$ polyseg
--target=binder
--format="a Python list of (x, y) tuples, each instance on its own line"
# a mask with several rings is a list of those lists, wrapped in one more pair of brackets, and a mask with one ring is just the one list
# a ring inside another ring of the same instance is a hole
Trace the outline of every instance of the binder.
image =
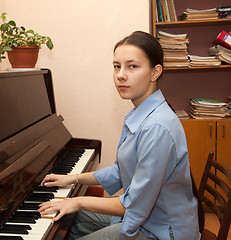
[(219, 33), (217, 37), (213, 42), (215, 45), (220, 45), (226, 47), (226, 48), (231, 49), (231, 35), (225, 31), (224, 30), (220, 33)]

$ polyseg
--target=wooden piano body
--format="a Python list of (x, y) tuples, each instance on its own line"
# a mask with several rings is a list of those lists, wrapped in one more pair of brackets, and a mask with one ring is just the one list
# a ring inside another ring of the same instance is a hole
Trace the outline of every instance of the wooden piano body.
[[(57, 116), (56, 112), (51, 72), (47, 69), (37, 71), (0, 73), (0, 177), (0, 229), (8, 220), (31, 193), (40, 183), (43, 178), (47, 174), (59, 163), (60, 163), (67, 152), (73, 149), (92, 149), (93, 151), (89, 158), (84, 161), (79, 172), (83, 172), (95, 170), (100, 161), (101, 149), (101, 141), (97, 140), (73, 138), (64, 125), (62, 116)], [(46, 233), (42, 239), (63, 239), (73, 215), (68, 215), (56, 223), (50, 226), (48, 230), (44, 230)], [(86, 186), (78, 185), (71, 186), (68, 196), (79, 196), (85, 194)], [(3, 234), (0, 232), (0, 239)]]

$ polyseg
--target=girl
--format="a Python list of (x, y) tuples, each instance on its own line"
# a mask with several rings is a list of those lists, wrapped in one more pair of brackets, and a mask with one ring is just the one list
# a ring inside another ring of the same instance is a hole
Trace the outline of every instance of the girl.
[(93, 240), (112, 239), (125, 239), (200, 240), (198, 223), (197, 200), (193, 195), (188, 156), (185, 134), (180, 121), (168, 105), (158, 86), (158, 80), (162, 73), (163, 59), (163, 53), (160, 44), (152, 35), (140, 31), (136, 31), (116, 44), (113, 58), (114, 72), (113, 77), (116, 88), (122, 98), (131, 100), (134, 107), (125, 117), (121, 138), (118, 145), (116, 160), (113, 166), (104, 168), (92, 173), (85, 173), (74, 176), (50, 175), (46, 176), (41, 185), (49, 186), (64, 186), (77, 181), (82, 184), (100, 184), (111, 196), (123, 187), (124, 194), (118, 197), (107, 198), (85, 197), (68, 198), (63, 201), (55, 202), (48, 202), (41, 204), (39, 211), (43, 215), (53, 211), (60, 211), (53, 221), (59, 220), (65, 214), (76, 212), (76, 217), (72, 224), (69, 235), (69, 239)]

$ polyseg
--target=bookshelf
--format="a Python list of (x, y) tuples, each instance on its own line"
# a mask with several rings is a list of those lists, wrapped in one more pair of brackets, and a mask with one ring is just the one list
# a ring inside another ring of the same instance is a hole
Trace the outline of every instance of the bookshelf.
[[(223, 101), (227, 102), (227, 96), (231, 95), (231, 81), (229, 80), (231, 73), (231, 65), (226, 64), (214, 67), (173, 67), (165, 68), (163, 76), (160, 82), (160, 86), (167, 100), (168, 100), (175, 110), (180, 110), (184, 109), (188, 113), (189, 103), (189, 99), (194, 97), (217, 98)], [(208, 49), (213, 46), (212, 42), (222, 30), (229, 32), (231, 29), (231, 18), (227, 19), (202, 20), (186, 21), (160, 22), (155, 22), (156, 6), (156, 0), (152, 0), (152, 29), (154, 37), (158, 31), (163, 31), (175, 34), (186, 33), (189, 40), (188, 49), (188, 53), (192, 55), (205, 56), (209, 56)], [(198, 9), (208, 9), (217, 7), (219, 5), (230, 5), (230, 0), (206, 0), (205, 1), (197, 0), (189, 1), (191, 0), (174, 0), (177, 16), (181, 15), (187, 8)]]
[[(228, 101), (227, 96), (231, 96), (231, 65), (226, 64), (214, 67), (174, 67), (164, 68), (164, 73), (159, 82), (161, 90), (168, 101), (176, 111), (184, 109), (188, 113), (190, 98), (194, 98), (198, 97), (205, 98), (216, 98), (226, 102)], [(216, 160), (221, 162), (231, 169), (231, 164), (230, 160), (231, 152), (231, 119), (223, 119), (219, 120), (209, 119), (185, 119), (181, 121), (185, 130), (188, 145), (190, 164), (198, 187), (209, 151), (214, 151)], [(231, 19), (196, 20), (188, 21), (156, 22), (155, 18), (156, 10), (156, 0), (151, 0), (151, 7), (152, 11), (151, 18), (152, 28), (152, 33), (155, 37), (158, 31), (162, 31), (174, 34), (179, 34), (186, 33), (189, 40), (188, 49), (188, 53), (192, 55), (205, 56), (209, 56), (208, 49), (213, 46), (212, 42), (222, 30), (229, 32), (231, 31)], [(176, 15), (179, 16), (188, 8), (200, 10), (214, 8), (220, 5), (230, 5), (230, 0), (183, 0), (174, 0), (176, 11)]]

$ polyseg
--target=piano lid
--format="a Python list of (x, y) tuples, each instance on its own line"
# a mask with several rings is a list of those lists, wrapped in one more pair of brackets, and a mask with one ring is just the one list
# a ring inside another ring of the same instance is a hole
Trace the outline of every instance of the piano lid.
[(0, 143), (23, 129), (32, 125), (40, 120), (45, 118), (55, 112), (55, 108), (53, 90), (51, 78), (51, 72), (48, 70), (39, 70), (41, 71), (19, 72), (6, 72), (0, 73), (0, 112), (1, 116), (0, 121)]
[(0, 73), (0, 112), (1, 116), (0, 121), (0, 225), (8, 218), (11, 213), (24, 199), (30, 192), (35, 185), (36, 187), (48, 171), (47, 166), (51, 166), (58, 155), (64, 148), (71, 138), (71, 135), (64, 125), (62, 116), (57, 116), (55, 112), (55, 106), (51, 74), (50, 70), (38, 70), (40, 71), (20, 72)]

